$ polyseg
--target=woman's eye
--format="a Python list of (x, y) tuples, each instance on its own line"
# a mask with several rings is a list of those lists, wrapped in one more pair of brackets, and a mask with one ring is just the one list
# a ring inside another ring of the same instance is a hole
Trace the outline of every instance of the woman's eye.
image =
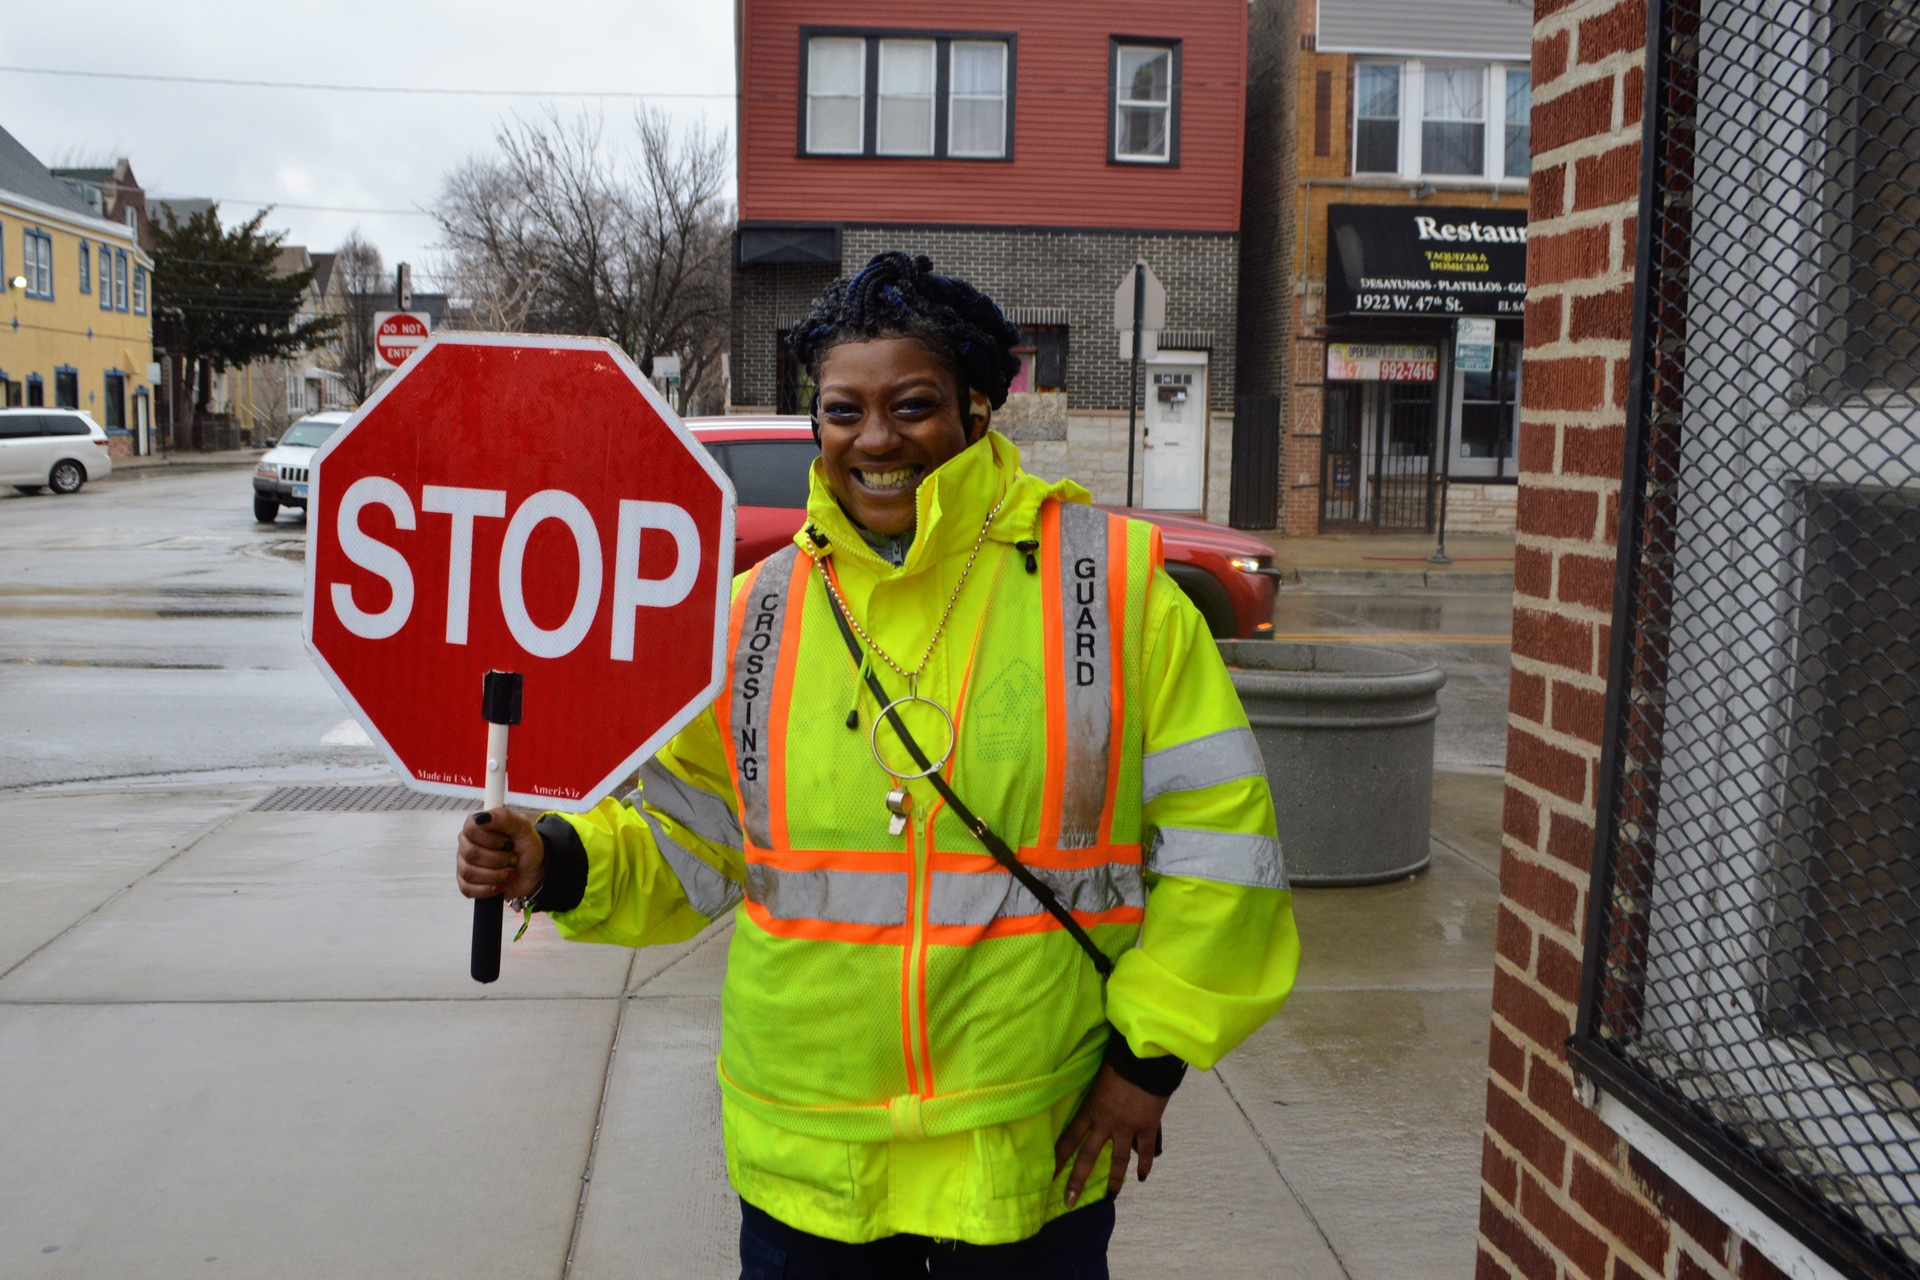
[(859, 410), (857, 406), (845, 403), (832, 403), (822, 407), (822, 413), (829, 417), (842, 420), (858, 416)]
[(933, 400), (921, 398), (912, 398), (899, 402), (895, 407), (895, 414), (904, 417), (914, 417), (921, 416), (933, 410), (935, 406)]

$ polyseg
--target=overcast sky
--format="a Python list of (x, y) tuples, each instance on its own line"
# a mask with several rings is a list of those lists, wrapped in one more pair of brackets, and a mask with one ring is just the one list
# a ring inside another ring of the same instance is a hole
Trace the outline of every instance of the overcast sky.
[[(732, 133), (734, 79), (732, 5), (724, 0), (333, 0), (300, 3), (218, 0), (65, 0), (61, 4), (11, 6), (0, 32), (0, 66), (104, 73), (488, 90), (711, 94), (723, 97), (654, 99), (679, 122), (701, 120)], [(412, 261), (417, 288), (430, 289), (434, 222), (412, 210), (430, 207), (445, 173), (468, 156), (487, 152), (500, 122), (552, 106), (566, 115), (601, 112), (609, 135), (627, 139), (636, 102), (628, 98), (399, 95), (67, 77), (0, 70), (0, 123), (46, 164), (106, 163), (124, 155), (151, 194), (216, 197), (229, 224), (273, 202), (268, 224), (315, 251), (332, 250), (356, 225), (391, 264)]]

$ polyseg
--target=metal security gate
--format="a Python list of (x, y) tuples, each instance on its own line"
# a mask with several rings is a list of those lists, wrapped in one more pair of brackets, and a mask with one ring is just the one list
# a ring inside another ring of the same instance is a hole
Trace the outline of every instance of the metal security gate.
[(1331, 531), (1354, 528), (1375, 531), (1432, 531), (1434, 518), (1437, 398), (1433, 383), (1329, 382), (1325, 391), (1322, 432), (1321, 528)]
[(1587, 960), (1572, 1058), (1577, 1067), (1847, 1275), (1920, 1277), (1920, 396), (1920, 0), (1655, 0), (1651, 8), (1640, 236), (1618, 587)]

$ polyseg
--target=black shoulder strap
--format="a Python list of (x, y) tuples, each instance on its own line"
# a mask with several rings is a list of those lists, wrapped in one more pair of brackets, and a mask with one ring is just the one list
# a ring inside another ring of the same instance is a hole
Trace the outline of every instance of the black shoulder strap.
[[(967, 829), (976, 836), (1000, 865), (1028, 890), (1077, 942), (1103, 977), (1110, 976), (1114, 963), (1096, 944), (1049, 887), (1020, 862), (1011, 848), (966, 806), (937, 769), (925, 777)], [(839, 629), (857, 666), (864, 667), (866, 684), (882, 708), (891, 701), (865, 658), (861, 646), (831, 591), (826, 594)], [(927, 770), (931, 764), (896, 712), (888, 709), (887, 718), (916, 764)]]

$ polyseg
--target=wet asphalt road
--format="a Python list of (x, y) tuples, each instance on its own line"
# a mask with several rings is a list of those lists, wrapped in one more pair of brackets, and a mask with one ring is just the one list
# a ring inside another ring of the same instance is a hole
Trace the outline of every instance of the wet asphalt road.
[[(273, 527), (253, 522), (249, 472), (238, 467), (191, 474), (133, 473), (88, 485), (74, 496), (0, 494), (0, 788), (70, 781), (116, 779), (324, 778), (385, 774), (384, 763), (351, 726), (336, 735), (348, 715), (306, 654), (300, 639), (305, 521), (288, 510)], [(350, 739), (346, 746), (322, 743), (329, 735)]]
[[(300, 637), (306, 521), (289, 510), (271, 527), (252, 521), (248, 472), (227, 468), (191, 474), (124, 473), (67, 498), (0, 493), (0, 789), (78, 781), (244, 778), (277, 782), (387, 777), (386, 764), (355, 726), (304, 650)], [(1285, 638), (1386, 644), (1430, 656), (1448, 672), (1438, 732), (1439, 765), (1497, 767), (1503, 759), (1510, 599), (1506, 594), (1287, 587), (1276, 610), (1276, 631)]]

